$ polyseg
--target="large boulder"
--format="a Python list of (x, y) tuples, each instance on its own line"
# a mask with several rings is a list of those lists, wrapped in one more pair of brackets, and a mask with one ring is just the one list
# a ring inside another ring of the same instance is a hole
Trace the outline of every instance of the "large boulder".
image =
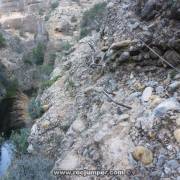
[(145, 5), (141, 12), (141, 18), (145, 20), (149, 20), (153, 18), (155, 14), (156, 4), (156, 0), (148, 0), (145, 4)]

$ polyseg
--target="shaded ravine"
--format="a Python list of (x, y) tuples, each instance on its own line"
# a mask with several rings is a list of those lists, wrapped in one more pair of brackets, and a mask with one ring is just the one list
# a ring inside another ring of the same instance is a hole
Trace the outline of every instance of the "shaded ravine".
[(3, 177), (6, 173), (8, 169), (12, 162), (13, 158), (15, 154), (15, 148), (16, 150), (14, 143), (11, 139), (11, 137), (12, 131), (20, 129), (26, 127), (30, 125), (30, 123), (27, 123), (25, 116), (26, 116), (26, 107), (24, 106), (26, 102), (25, 101), (26, 97), (25, 95), (20, 93), (18, 91), (15, 97), (8, 98), (4, 98), (0, 103), (0, 118), (1, 116), (0, 123), (0, 133), (2, 137), (2, 141), (0, 144), (0, 177)]

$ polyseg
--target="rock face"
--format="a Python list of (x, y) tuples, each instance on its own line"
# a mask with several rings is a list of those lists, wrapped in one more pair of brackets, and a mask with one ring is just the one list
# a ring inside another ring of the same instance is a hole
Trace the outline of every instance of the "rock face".
[(57, 43), (57, 45), (61, 43), (63, 42), (61, 41), (67, 41), (75, 44), (80, 34), (80, 24), (83, 13), (87, 10), (91, 8), (94, 4), (104, 1), (102, 0), (89, 0), (91, 1), (86, 0), (74, 1), (68, 0), (70, 1), (63, 0), (59, 2), (61, 3), (60, 4), (51, 14), (48, 21), (46, 23), (47, 28), (49, 35), (50, 40), (58, 42)]
[(28, 113), (28, 97), (24, 94), (22, 92), (18, 92), (14, 98), (7, 98), (3, 99), (0, 103), (1, 107), (0, 111), (1, 119), (0, 123), (1, 127), (0, 129), (0, 133), (4, 133), (7, 137), (10, 135), (12, 130), (21, 129), (19, 128), (27, 127), (31, 125), (30, 120)]
[[(172, 8), (176, 9), (175, 13), (178, 14), (178, 2), (147, 0), (149, 1), (138, 1), (140, 10), (139, 17), (134, 13), (137, 8), (137, 2), (129, 0), (112, 0), (107, 3), (105, 20), (99, 33), (94, 32), (81, 40), (76, 40), (80, 32), (80, 22), (84, 11), (90, 8), (95, 4), (103, 1), (87, 0), (74, 1), (61, 0), (59, 4), (49, 11), (52, 6), (51, 1), (2, 1), (0, 6), (3, 10), (0, 20), (2, 27), (11, 35), (18, 34), (25, 49), (32, 46), (37, 42), (42, 41), (47, 43), (45, 58), (49, 60), (48, 53), (55, 52), (54, 68), (47, 86), (38, 94), (37, 98), (42, 104), (45, 112), (33, 125), (29, 139), (29, 152), (43, 154), (57, 160), (52, 171), (60, 169), (74, 170), (121, 169), (125, 170), (130, 169), (136, 172), (136, 178), (143, 175), (144, 179), (158, 179), (173, 176), (177, 179), (179, 155), (179, 123), (178, 118), (180, 113), (178, 74), (176, 76), (176, 81), (173, 80), (174, 70), (170, 69), (169, 65), (177, 70), (179, 62), (178, 42), (179, 38), (178, 18), (172, 17)], [(26, 80), (21, 80), (23, 85), (33, 82), (31, 78), (27, 80), (23, 77), (32, 77), (25, 71), (24, 64), (16, 71), (22, 63), (22, 54), (12, 51), (11, 55), (12, 59), (7, 56), (12, 48), (7, 48), (0, 50), (3, 64), (15, 71), (16, 76)], [(64, 51), (62, 47), (64, 42), (69, 42), (72, 47)], [(134, 178), (130, 173), (124, 177), (128, 179)], [(61, 177), (65, 179), (80, 179), (76, 177)], [(8, 16), (7, 10), (9, 6), (12, 13)], [(25, 37), (19, 34), (21, 30), (25, 33)], [(2, 96), (6, 91), (2, 88), (1, 92)], [(108, 180), (113, 177), (104, 177)], [(93, 175), (86, 178), (91, 179)]]

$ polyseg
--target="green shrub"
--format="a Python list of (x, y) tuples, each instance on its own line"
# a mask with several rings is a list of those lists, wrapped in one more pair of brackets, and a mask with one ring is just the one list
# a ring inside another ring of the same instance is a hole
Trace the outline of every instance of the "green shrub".
[(32, 65), (32, 64), (41, 65), (43, 64), (44, 60), (45, 49), (46, 49), (44, 44), (40, 43), (38, 43), (37, 47), (33, 48), (32, 51), (33, 52), (30, 52), (24, 55), (22, 59), (24, 62), (24, 63)]
[(28, 107), (28, 111), (31, 118), (34, 119), (41, 117), (43, 113), (43, 109), (41, 104), (40, 101), (39, 101), (34, 98), (32, 98), (32, 99), (29, 103)]
[(45, 45), (41, 43), (39, 43), (36, 48), (34, 48), (32, 52), (33, 58), (33, 60), (36, 65), (39, 65), (43, 64), (44, 60), (45, 49)]
[(61, 76), (57, 76), (52, 79), (45, 81), (41, 84), (41, 90), (43, 90), (53, 85), (60, 77)]
[(55, 61), (57, 56), (56, 53), (50, 53), (49, 56), (49, 64), (53, 64), (54, 66)]
[(55, 180), (55, 177), (52, 176), (50, 171), (52, 170), (54, 163), (54, 161), (50, 159), (48, 159), (40, 155), (29, 155), (25, 154), (27, 155), (23, 155), (18, 158), (16, 158), (13, 162), (11, 166), (8, 170), (6, 174), (3, 178), (3, 180)]
[(16, 95), (17, 91), (19, 88), (19, 84), (17, 79), (15, 78), (13, 78), (13, 80), (12, 78), (6, 86), (6, 97), (9, 98), (14, 97)]
[(4, 38), (2, 33), (0, 33), (0, 48), (5, 46), (6, 45), (6, 41), (5, 38)]
[(11, 135), (10, 139), (16, 147), (16, 149), (17, 153), (22, 154), (22, 153), (26, 153), (27, 151), (28, 144), (27, 140), (30, 133), (30, 129), (26, 128), (22, 129), (20, 129), (18, 133), (18, 131), (13, 131)]
[(67, 41), (63, 41), (61, 44), (61, 49), (65, 51), (67, 51), (73, 46)]
[(48, 76), (49, 78), (49, 76), (53, 70), (53, 65), (49, 64), (45, 64), (41, 66), (40, 67), (40, 73), (42, 76), (46, 76), (47, 77)]
[(22, 58), (23, 62), (26, 64), (32, 65), (33, 63), (33, 59), (32, 52), (29, 53), (25, 54), (24, 54)]
[(99, 3), (95, 5), (89, 10), (84, 13), (83, 16), (81, 23), (81, 27), (80, 38), (82, 38), (86, 36), (91, 33), (92, 30), (96, 30), (97, 32), (101, 30), (100, 29), (102, 23), (103, 17), (104, 19), (105, 11), (106, 4), (104, 1), (103, 3)]

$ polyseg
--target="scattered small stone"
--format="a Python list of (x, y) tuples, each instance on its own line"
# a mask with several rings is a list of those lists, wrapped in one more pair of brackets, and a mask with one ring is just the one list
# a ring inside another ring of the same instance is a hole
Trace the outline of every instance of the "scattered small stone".
[(158, 86), (156, 89), (156, 94), (160, 95), (164, 95), (165, 90), (163, 86)]
[(159, 83), (156, 81), (150, 80), (152, 81), (145, 82), (145, 86), (155, 88), (157, 86), (158, 86)]
[(136, 98), (140, 97), (142, 93), (140, 92), (135, 92), (131, 94), (130, 94), (128, 98), (127, 97), (127, 101), (131, 101), (135, 99)]
[(130, 53), (128, 52), (124, 52), (120, 55), (119, 60), (120, 61), (125, 61), (129, 59), (130, 55)]
[(166, 156), (162, 154), (160, 154), (158, 158), (157, 166), (160, 167), (162, 167), (166, 159)]
[(177, 142), (180, 142), (180, 129), (176, 129), (174, 132), (174, 136)]
[(148, 102), (151, 96), (152, 96), (153, 88), (152, 87), (149, 87), (145, 88), (145, 89), (142, 95), (141, 100), (144, 102)]
[(119, 116), (118, 121), (124, 121), (129, 119), (129, 115), (127, 114), (123, 114)]
[(169, 165), (167, 166), (173, 170), (178, 168), (180, 165), (177, 160), (171, 159), (173, 160), (169, 160), (166, 164)]
[(159, 104), (154, 110), (154, 112), (153, 110), (155, 116), (158, 117), (163, 116), (170, 110), (180, 110), (180, 103), (174, 98), (170, 98), (166, 100)]
[(137, 146), (137, 148), (136, 146), (132, 154), (135, 160), (141, 161), (144, 165), (147, 165), (152, 163), (153, 161), (153, 155), (152, 151), (145, 147), (141, 146)]
[(177, 81), (173, 82), (173, 83), (169, 85), (169, 91), (173, 92), (180, 88), (180, 81)]

